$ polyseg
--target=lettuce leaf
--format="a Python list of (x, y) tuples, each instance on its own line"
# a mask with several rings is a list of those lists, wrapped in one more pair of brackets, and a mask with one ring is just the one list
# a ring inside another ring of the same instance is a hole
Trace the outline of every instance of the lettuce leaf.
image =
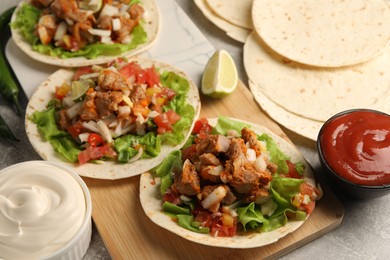
[(226, 117), (220, 116), (218, 119), (217, 123), (213, 128), (212, 132), (213, 134), (217, 134), (226, 135), (228, 130), (235, 130), (241, 137), (241, 130), (245, 127), (251, 128), (250, 127), (250, 125), (246, 124), (246, 123), (234, 121)]
[(11, 24), (11, 28), (18, 29), (21, 34), (26, 41), (32, 45), (36, 45), (39, 41), (38, 37), (34, 32), (36, 24), (37, 24), (41, 14), (41, 10), (29, 4), (23, 4), (21, 5), (20, 10), (19, 8), (15, 21)]
[(306, 217), (306, 213), (295, 208), (291, 202), (293, 197), (299, 193), (300, 185), (305, 181), (301, 179), (275, 177), (271, 182), (271, 187), (270, 191), (273, 199), (276, 202), (278, 206), (277, 210), (269, 217), (262, 215), (259, 207), (253, 202), (246, 206), (237, 208), (238, 218), (244, 229), (244, 231), (248, 229), (258, 230), (262, 232), (266, 232), (271, 231), (285, 225), (292, 216), (295, 216), (295, 220), (304, 220)]
[(78, 155), (81, 151), (79, 147), (75, 144), (72, 137), (66, 132), (59, 129), (56, 123), (55, 116), (55, 108), (50, 108), (43, 111), (36, 111), (31, 115), (29, 119), (37, 125), (38, 131), (42, 137), (45, 141), (49, 141), (55, 150), (57, 152), (69, 161), (74, 162), (78, 162)]

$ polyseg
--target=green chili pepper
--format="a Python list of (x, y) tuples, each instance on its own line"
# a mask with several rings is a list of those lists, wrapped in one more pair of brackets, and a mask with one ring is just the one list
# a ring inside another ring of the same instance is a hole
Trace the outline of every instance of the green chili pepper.
[(12, 7), (0, 15), (0, 33), (1, 37), (0, 46), (0, 90), (1, 95), (8, 100), (14, 103), (18, 114), (21, 115), (22, 111), (18, 98), (19, 94), (19, 86), (13, 74), (12, 68), (10, 66), (6, 58), (5, 54), (5, 50), (6, 44), (11, 35), (10, 30), (9, 24), (13, 13), (16, 7)]
[(1, 115), (0, 116), (0, 136), (1, 136), (12, 141), (18, 141), (20, 140), (16, 138), (6, 123)]

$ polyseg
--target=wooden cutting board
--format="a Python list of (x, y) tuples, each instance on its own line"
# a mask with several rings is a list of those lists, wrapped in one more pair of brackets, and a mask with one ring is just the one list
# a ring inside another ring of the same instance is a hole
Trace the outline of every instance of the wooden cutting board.
[[(322, 185), (324, 189), (324, 196), (317, 204), (315, 211), (305, 223), (299, 229), (275, 243), (262, 247), (251, 249), (231, 249), (210, 247), (188, 241), (152, 223), (143, 211), (139, 198), (139, 176), (118, 180), (105, 180), (84, 178), (90, 190), (93, 203), (93, 211), (92, 216), (98, 231), (113, 259), (275, 259), (319, 237), (337, 227), (342, 221), (344, 214), (344, 209), (342, 205), (332, 193)], [(253, 98), (249, 90), (240, 82), (238, 87), (234, 93), (222, 99), (217, 100), (201, 97), (202, 106), (201, 111), (201, 117), (216, 117), (223, 115), (248, 121), (263, 125), (288, 140), (288, 138), (277, 124), (264, 114)]]

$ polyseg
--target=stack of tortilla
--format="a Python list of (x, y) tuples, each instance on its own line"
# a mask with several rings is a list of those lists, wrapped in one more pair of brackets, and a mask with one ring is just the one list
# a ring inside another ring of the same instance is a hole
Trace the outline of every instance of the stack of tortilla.
[(244, 45), (244, 64), (249, 80), (249, 86), (256, 100), (271, 117), (285, 127), (315, 141), (323, 123), (333, 115), (344, 110), (356, 108), (368, 108), (390, 113), (390, 5), (388, 0), (336, 0), (328, 1), (304, 0), (253, 0), (251, 14), (254, 29), (247, 38)]
[(241, 1), (233, 0), (195, 0), (195, 3), (202, 12), (206, 18), (219, 28), (226, 32), (227, 36), (242, 43), (244, 43), (246, 39), (253, 30), (253, 25), (251, 13), (253, 0), (239, 0)]

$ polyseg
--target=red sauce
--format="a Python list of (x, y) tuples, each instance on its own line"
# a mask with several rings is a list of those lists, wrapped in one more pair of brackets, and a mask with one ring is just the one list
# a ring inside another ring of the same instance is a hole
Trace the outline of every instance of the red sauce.
[(324, 158), (330, 167), (342, 177), (354, 183), (372, 186), (379, 185), (390, 184), (390, 116), (383, 114), (367, 111), (357, 111), (355, 112), (346, 114), (327, 122), (322, 130), (322, 134), (320, 138), (320, 143)]

